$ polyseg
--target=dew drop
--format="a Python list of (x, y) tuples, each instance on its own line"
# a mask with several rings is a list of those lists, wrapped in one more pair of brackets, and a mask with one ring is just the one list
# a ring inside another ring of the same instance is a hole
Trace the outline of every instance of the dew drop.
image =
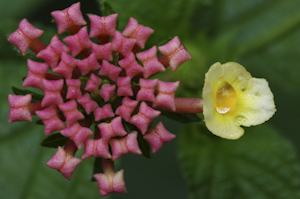
[(243, 85), (240, 87), (242, 92), (244, 92), (246, 90), (247, 86)]
[(247, 119), (247, 118), (241, 115), (239, 115), (235, 117), (235, 123), (238, 125), (242, 125)]
[(254, 98), (258, 98), (260, 96), (259, 92), (256, 92), (253, 94)]
[(239, 74), (238, 77), (239, 81), (240, 80), (244, 78), (243, 74)]

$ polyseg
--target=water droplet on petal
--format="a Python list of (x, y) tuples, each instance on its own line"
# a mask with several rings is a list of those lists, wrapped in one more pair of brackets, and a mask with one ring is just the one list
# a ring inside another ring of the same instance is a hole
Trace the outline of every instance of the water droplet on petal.
[(254, 98), (258, 98), (260, 96), (259, 92), (256, 92), (253, 94)]
[(247, 118), (241, 115), (239, 115), (235, 117), (235, 123), (238, 125), (242, 125), (247, 119)]
[(231, 110), (231, 108), (219, 108), (217, 107), (216, 109), (218, 113), (223, 114), (224, 114)]
[(240, 80), (244, 78), (243, 74), (239, 74), (238, 77), (239, 81)]

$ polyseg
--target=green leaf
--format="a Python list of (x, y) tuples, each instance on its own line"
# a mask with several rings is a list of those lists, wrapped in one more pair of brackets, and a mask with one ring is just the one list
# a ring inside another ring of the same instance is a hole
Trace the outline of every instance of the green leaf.
[(35, 10), (45, 2), (38, 0), (29, 0), (25, 2), (26, 1), (20, 0), (13, 0), (11, 1), (0, 1), (0, 17), (1, 19), (9, 17), (14, 18), (21, 18), (21, 20), (23, 16), (30, 13), (33, 10)]
[(103, 16), (106, 16), (116, 13), (111, 6), (106, 0), (98, 0), (100, 4), (101, 12)]
[[(297, 74), (300, 74), (299, 61), (299, 57), (295, 47), (300, 45), (300, 15), (299, 11), (300, 1), (294, 0), (288, 0), (282, 1), (278, 0), (272, 1), (268, 0), (254, 1), (224, 0), (221, 4), (214, 4), (215, 10), (214, 16), (217, 16), (211, 28), (218, 37), (229, 34), (234, 29), (238, 34), (232, 39), (230, 48), (223, 50), (231, 52), (231, 58), (226, 61), (234, 60), (249, 68), (251, 72), (267, 79), (271, 85), (277, 86), (285, 90), (295, 91), (299, 91), (300, 80)], [(277, 80), (286, 77), (281, 81)]]
[(228, 140), (217, 137), (210, 133), (204, 126), (197, 125), (187, 127), (181, 134), (179, 140), (179, 157), (182, 168), (187, 178), (191, 198), (220, 199), (231, 199), (250, 198), (271, 199), (300, 198), (300, 165), (295, 151), (290, 142), (285, 139), (272, 128), (266, 125), (245, 129), (245, 135), (238, 140)]
[(187, 113), (177, 113), (162, 111), (161, 114), (162, 115), (171, 119), (175, 121), (181, 122), (182, 123), (186, 123), (197, 122), (201, 121), (200, 116), (199, 118), (197, 114)]
[(142, 154), (143, 156), (147, 158), (152, 158), (151, 155), (151, 148), (148, 142), (144, 139), (142, 134), (139, 129), (135, 126), (127, 122), (126, 123), (123, 119), (123, 124), (125, 124), (125, 128), (127, 132), (127, 133), (131, 133), (132, 131), (136, 131), (138, 132), (137, 139), (140, 150), (141, 148)]
[(32, 96), (32, 100), (36, 102), (38, 102), (42, 101), (42, 100), (44, 96), (36, 93), (30, 90), (23, 89), (19, 89), (13, 86), (11, 88), (16, 95), (22, 95), (31, 94)]
[(143, 156), (147, 158), (152, 158), (151, 153), (151, 148), (148, 142), (145, 139), (144, 140), (142, 135), (139, 131), (137, 138), (138, 143), (140, 150), (141, 148), (142, 154)]
[(40, 145), (45, 147), (56, 148), (59, 146), (64, 146), (66, 143), (68, 139), (68, 138), (63, 136), (59, 133), (54, 133), (48, 136), (42, 141)]
[[(102, 164), (101, 157), (96, 157), (94, 160), (93, 174), (102, 173), (103, 173)], [(91, 180), (93, 182), (97, 181), (96, 180), (93, 176)]]
[(200, 5), (207, 3), (207, 0), (187, 0), (183, 1), (165, 0), (164, 1), (158, 0), (132, 0), (129, 2), (126, 0), (110, 0), (109, 2), (112, 7), (116, 12), (120, 13), (118, 17), (120, 21), (120, 26), (121, 32), (125, 27), (128, 22), (129, 17), (133, 17), (138, 20), (140, 24), (147, 26), (155, 30), (154, 37), (150, 37), (147, 43), (152, 45), (157, 44), (164, 39), (171, 35), (177, 35), (188, 38), (192, 31), (191, 27), (193, 23), (191, 20), (196, 11), (196, 8)]

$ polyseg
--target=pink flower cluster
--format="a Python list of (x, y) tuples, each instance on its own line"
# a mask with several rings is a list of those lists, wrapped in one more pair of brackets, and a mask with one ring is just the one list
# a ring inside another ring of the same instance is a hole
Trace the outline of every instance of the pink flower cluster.
[[(95, 174), (93, 178), (97, 179), (101, 197), (113, 192), (122, 193), (126, 191), (123, 175), (123, 170), (114, 172), (113, 161), (128, 153), (142, 154), (137, 139), (139, 134), (150, 144), (153, 153), (157, 152), (163, 144), (172, 140), (175, 136), (168, 131), (160, 121), (155, 127), (151, 126), (152, 121), (161, 114), (161, 110), (176, 111), (175, 92), (180, 82), (165, 82), (158, 79), (147, 79), (158, 73), (165, 71), (169, 65), (173, 72), (184, 62), (190, 60), (191, 56), (176, 36), (165, 45), (142, 51), (148, 38), (154, 31), (150, 28), (139, 24), (136, 19), (130, 18), (129, 22), (123, 32), (116, 31), (116, 21), (118, 13), (103, 17), (95, 15), (88, 15), (91, 26), (89, 33), (84, 19), (80, 10), (80, 2), (60, 11), (51, 12), (58, 26), (58, 35), (67, 31), (71, 34), (61, 41), (55, 34), (47, 47), (39, 39), (43, 32), (32, 25), (24, 18), (20, 23), (18, 29), (9, 36), (8, 41), (15, 45), (24, 55), (29, 48), (44, 62), (39, 62), (28, 59), (28, 74), (23, 83), (23, 87), (33, 87), (44, 91), (44, 96), (41, 102), (32, 103), (32, 95), (9, 95), (8, 100), (10, 105), (9, 122), (22, 121), (32, 121), (32, 115), (37, 115), (42, 121), (45, 127), (45, 136), (57, 131), (69, 139), (64, 148), (60, 147), (52, 158), (48, 161), (47, 166), (59, 170), (67, 179), (71, 179), (72, 174), (78, 165), (85, 159), (92, 157), (102, 157), (103, 173)], [(84, 148), (84, 152), (81, 158), (74, 157), (77, 150)], [(129, 134), (126, 128), (126, 124), (134, 127)], [(163, 56), (157, 57), (157, 48)], [(96, 44), (89, 38), (96, 38)], [(89, 128), (94, 125), (94, 132)]]

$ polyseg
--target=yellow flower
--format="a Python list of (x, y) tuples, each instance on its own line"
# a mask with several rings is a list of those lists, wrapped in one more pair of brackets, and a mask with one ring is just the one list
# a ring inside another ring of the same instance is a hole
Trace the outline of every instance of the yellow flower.
[(244, 129), (240, 127), (242, 125), (247, 127), (260, 124), (270, 119), (276, 111), (274, 102), (274, 98), (266, 80), (258, 78), (253, 78), (249, 72), (247, 72), (245, 68), (239, 64), (234, 62), (229, 62), (224, 64), (216, 63), (211, 66), (205, 77), (205, 82), (203, 90), (203, 99), (204, 103), (203, 108), (204, 120), (207, 127), (212, 133), (223, 138), (230, 139), (239, 139), (244, 133)]

